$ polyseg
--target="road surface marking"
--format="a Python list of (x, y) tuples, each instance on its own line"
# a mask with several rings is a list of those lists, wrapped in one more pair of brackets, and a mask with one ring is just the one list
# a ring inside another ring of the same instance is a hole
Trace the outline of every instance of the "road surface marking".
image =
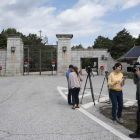
[[(103, 127), (108, 130), (112, 133), (116, 135), (118, 137), (119, 137), (124, 140), (133, 140), (122, 133), (118, 131), (104, 122), (94, 116), (82, 108), (77, 109), (87, 116), (97, 123), (101, 125)], [(58, 86), (57, 85), (57, 89), (64, 99), (67, 100), (67, 96), (63, 93), (61, 89), (63, 88)]]
[(124, 107), (134, 106), (133, 105), (138, 101), (128, 101), (124, 103)]
[[(86, 109), (90, 107), (94, 106), (94, 102), (90, 102), (88, 103), (87, 103), (83, 105), (81, 106)], [(95, 105), (99, 103), (98, 101), (95, 101)]]
[[(91, 93), (87, 93), (83, 95), (83, 97), (90, 96), (91, 96)], [(82, 95), (79, 95), (79, 98), (82, 98)]]

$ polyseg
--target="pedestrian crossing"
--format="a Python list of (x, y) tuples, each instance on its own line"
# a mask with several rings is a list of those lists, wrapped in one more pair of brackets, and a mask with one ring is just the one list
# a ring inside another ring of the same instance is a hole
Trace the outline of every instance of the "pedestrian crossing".
[(124, 107), (127, 107), (135, 105), (137, 102), (136, 100), (132, 101), (128, 101), (124, 103)]
[[(125, 99), (124, 97), (124, 107), (126, 107), (133, 106), (137, 104), (137, 101), (135, 100)], [(101, 95), (104, 96), (100, 98), (98, 103), (98, 100), (95, 100), (95, 105), (96, 105), (103, 102), (109, 101), (109, 96), (105, 95)], [(89, 103), (85, 103), (81, 106), (86, 109), (87, 109), (93, 106), (94, 106), (94, 102), (87, 102)], [(91, 92), (85, 92), (85, 95), (84, 93), (83, 98), (85, 97), (91, 97)], [(68, 88), (64, 88), (62, 87), (61, 89), (65, 95), (68, 95), (68, 91), (66, 91)], [(82, 95), (79, 95), (79, 99), (81, 99), (82, 97)], [(94, 95), (100, 95), (98, 93), (94, 93)], [(83, 91), (80, 92), (83, 93)], [(65, 91), (63, 91), (64, 89)]]

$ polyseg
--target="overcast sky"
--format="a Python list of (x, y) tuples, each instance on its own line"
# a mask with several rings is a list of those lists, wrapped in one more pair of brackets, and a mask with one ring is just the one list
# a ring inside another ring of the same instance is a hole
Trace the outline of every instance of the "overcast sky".
[(100, 35), (113, 39), (117, 32), (121, 31), (125, 27), (134, 37), (138, 37), (140, 33), (140, 0), (0, 0), (0, 30), (10, 28), (16, 28), (20, 32), (26, 35), (33, 33), (39, 35), (39, 30), (42, 29), (42, 36), (48, 35), (49, 45), (57, 42), (56, 34), (73, 34), (72, 45), (77, 45), (81, 43), (84, 47), (90, 46), (94, 44), (95, 39)]

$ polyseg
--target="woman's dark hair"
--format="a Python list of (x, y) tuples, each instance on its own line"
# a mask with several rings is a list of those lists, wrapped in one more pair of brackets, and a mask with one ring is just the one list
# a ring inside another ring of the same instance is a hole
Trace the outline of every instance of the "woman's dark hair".
[(76, 73), (78, 77), (79, 75), (78, 69), (75, 65), (74, 70)]
[(122, 69), (122, 64), (121, 63), (117, 63), (113, 66), (113, 70), (115, 70), (115, 66), (116, 68), (120, 66), (121, 66), (121, 71)]

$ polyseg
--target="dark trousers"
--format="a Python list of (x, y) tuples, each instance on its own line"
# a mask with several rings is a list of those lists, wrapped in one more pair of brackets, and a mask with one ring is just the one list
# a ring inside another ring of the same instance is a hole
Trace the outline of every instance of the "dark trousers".
[(74, 88), (70, 90), (72, 91), (72, 100), (74, 106), (75, 104), (75, 100), (78, 106), (79, 102), (79, 94), (80, 88)]
[(112, 103), (112, 115), (113, 121), (116, 121), (116, 115), (117, 105), (118, 103), (118, 108), (117, 117), (120, 118), (121, 118), (123, 106), (123, 95), (122, 91), (118, 91), (112, 90), (110, 89), (109, 95)]
[(136, 133), (140, 135), (140, 100), (138, 100), (138, 105), (137, 118), (137, 128)]
[(71, 89), (69, 89), (68, 92), (68, 104), (71, 104)]

